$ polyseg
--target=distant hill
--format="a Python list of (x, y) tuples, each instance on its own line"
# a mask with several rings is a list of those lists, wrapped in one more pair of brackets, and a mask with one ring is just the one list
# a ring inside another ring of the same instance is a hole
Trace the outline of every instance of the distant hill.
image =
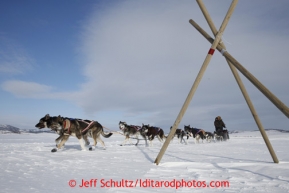
[(51, 130), (46, 128), (47, 129), (35, 129), (25, 130), (21, 130), (21, 133), (54, 133), (56, 132)]
[(20, 134), (21, 133), (19, 128), (9, 125), (0, 125), (0, 133), (3, 133), (1, 134), (6, 133), (19, 133)]
[[(269, 131), (277, 131), (283, 133), (289, 133), (289, 130), (275, 129), (269, 128), (271, 129), (266, 129), (264, 130), (268, 132)], [(232, 130), (234, 131), (229, 131), (229, 134), (237, 133), (248, 132), (254, 132), (258, 131), (259, 133), (259, 130), (246, 131), (240, 130), (242, 131), (236, 130)]]
[(264, 129), (267, 131), (278, 131), (284, 133), (289, 133), (289, 130), (275, 129)]
[(43, 130), (38, 129), (22, 130), (16, 127), (9, 125), (1, 125), (0, 123), (0, 134), (15, 133), (19, 134), (24, 133), (54, 133), (54, 131), (52, 131), (49, 129), (41, 129)]

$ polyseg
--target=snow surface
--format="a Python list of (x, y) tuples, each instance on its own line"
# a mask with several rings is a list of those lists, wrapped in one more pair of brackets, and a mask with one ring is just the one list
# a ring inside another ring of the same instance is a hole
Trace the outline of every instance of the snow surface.
[[(50, 152), (55, 146), (54, 140), (58, 135), (47, 133), (33, 134), (29, 133), (19, 134), (0, 134), (0, 141), (1, 146), (0, 151), (1, 158), (0, 163), (1, 168), (0, 175), (0, 192), (116, 192), (120, 193), (125, 192), (226, 192), (289, 192), (289, 133), (283, 133), (276, 131), (271, 131), (267, 133), (280, 162), (279, 164), (274, 164), (261, 135), (258, 131), (249, 132), (234, 133), (230, 135), (230, 141), (194, 144), (192, 139), (188, 141), (188, 145), (180, 144), (176, 138), (172, 141), (158, 166), (153, 163), (162, 145), (156, 138), (153, 142), (154, 147), (145, 147), (142, 140), (139, 146), (130, 145), (120, 146), (125, 137), (117, 133), (107, 139), (103, 138), (107, 148), (104, 151), (99, 143), (95, 151), (81, 151), (77, 138), (71, 137), (63, 149), (55, 153)], [(196, 188), (192, 187), (163, 187), (171, 182), (171, 186), (182, 180), (186, 182), (190, 181), (192, 185), (194, 179), (196, 187), (204, 180), (208, 186), (211, 181), (220, 182), (225, 181), (229, 182), (229, 187), (222, 187), (216, 188), (202, 187)], [(134, 188), (124, 187), (101, 187), (109, 186), (111, 181), (119, 182), (127, 180), (126, 186), (130, 186), (132, 181)], [(143, 187), (148, 180), (156, 182), (165, 181), (162, 188)], [(80, 187), (82, 180), (86, 181), (86, 187)], [(142, 187), (139, 186), (142, 179)], [(74, 188), (68, 185), (76, 185)]]

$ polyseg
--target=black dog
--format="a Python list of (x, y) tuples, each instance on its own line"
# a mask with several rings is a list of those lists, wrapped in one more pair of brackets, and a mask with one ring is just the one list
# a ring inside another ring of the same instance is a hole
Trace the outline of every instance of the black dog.
[[(184, 138), (186, 136), (187, 136), (187, 140), (188, 140), (189, 136), (184, 130), (177, 128), (175, 132), (174, 137), (172, 139), (176, 136), (177, 136), (179, 143), (182, 143), (183, 140), (186, 145), (187, 145), (187, 142)], [(173, 127), (170, 127), (170, 131), (172, 128)]]
[(204, 130), (202, 129), (193, 128), (193, 126), (191, 129), (190, 125), (186, 126), (185, 124), (184, 128), (185, 132), (189, 133), (187, 134), (194, 137), (195, 139), (195, 143), (199, 143), (199, 139), (206, 139), (206, 135)]
[(158, 138), (161, 143), (163, 143), (166, 138), (166, 136), (164, 134), (163, 128), (162, 130), (161, 128), (148, 125), (146, 125), (142, 124), (142, 132), (144, 132), (148, 138), (150, 142), (151, 147), (152, 145), (152, 141), (156, 135), (157, 139)]

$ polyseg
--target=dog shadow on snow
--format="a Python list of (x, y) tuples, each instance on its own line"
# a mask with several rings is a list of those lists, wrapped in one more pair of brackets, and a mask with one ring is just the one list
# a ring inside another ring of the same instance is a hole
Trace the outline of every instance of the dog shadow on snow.
[[(74, 144), (76, 145), (70, 144), (68, 145), (64, 145), (61, 149), (57, 149), (57, 151), (64, 151), (73, 150), (82, 151), (82, 149), (79, 144)], [(48, 145), (44, 147), (49, 147), (52, 149), (50, 150), (57, 148), (56, 145)], [(94, 148), (97, 149), (103, 150), (103, 147), (97, 146)], [(90, 150), (88, 150), (89, 146), (86, 146), (86, 150), (88, 151)]]
[[(73, 145), (64, 145), (61, 149), (57, 149), (58, 151), (71, 150), (76, 150), (81, 151), (82, 150), (80, 146), (78, 145), (80, 144), (75, 145), (71, 144)], [(56, 145), (48, 145), (44, 147), (48, 147), (52, 149), (50, 150), (57, 148)]]

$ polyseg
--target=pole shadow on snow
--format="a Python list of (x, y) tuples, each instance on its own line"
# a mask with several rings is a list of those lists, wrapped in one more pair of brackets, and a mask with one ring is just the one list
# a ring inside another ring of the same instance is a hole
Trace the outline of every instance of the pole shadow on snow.
[(235, 158), (224, 156), (213, 155), (205, 154), (191, 154), (196, 156), (200, 155), (202, 156), (213, 157), (227, 159), (231, 160), (238, 161), (238, 162), (232, 162), (234, 163), (238, 163), (239, 161), (249, 162), (254, 163), (254, 162), (257, 163), (268, 163), (270, 164), (274, 162), (267, 161), (255, 160), (249, 159)]
[[(221, 166), (217, 163), (212, 163), (213, 166), (218, 169), (223, 171), (224, 170), (234, 170), (246, 172), (257, 175), (258, 176), (269, 179), (269, 180), (273, 180), (278, 181), (289, 183), (289, 180), (285, 180), (276, 178), (263, 174), (252, 171), (248, 169), (238, 168), (234, 167), (226, 168)], [(269, 164), (273, 164), (272, 162)], [(264, 162), (267, 163), (269, 162)]]
[[(140, 147), (138, 146), (136, 146), (137, 148), (138, 149), (142, 152), (140, 153), (144, 153), (143, 154), (148, 161), (153, 162), (154, 162), (152, 158)], [(149, 149), (147, 147), (144, 148)]]
[[(167, 156), (179, 159), (179, 160), (187, 162), (195, 162), (195, 161), (183, 158), (167, 153), (164, 155)], [(154, 163), (154, 159), (151, 158), (150, 157), (144, 150), (138, 147), (137, 147), (145, 156), (148, 160), (149, 161), (153, 163)], [(153, 155), (153, 158), (155, 158), (158, 153), (159, 153), (159, 149), (153, 149), (155, 150), (157, 151), (152, 151), (154, 150), (150, 148), (146, 147), (146, 151), (147, 150), (153, 153), (154, 154), (156, 155)]]

